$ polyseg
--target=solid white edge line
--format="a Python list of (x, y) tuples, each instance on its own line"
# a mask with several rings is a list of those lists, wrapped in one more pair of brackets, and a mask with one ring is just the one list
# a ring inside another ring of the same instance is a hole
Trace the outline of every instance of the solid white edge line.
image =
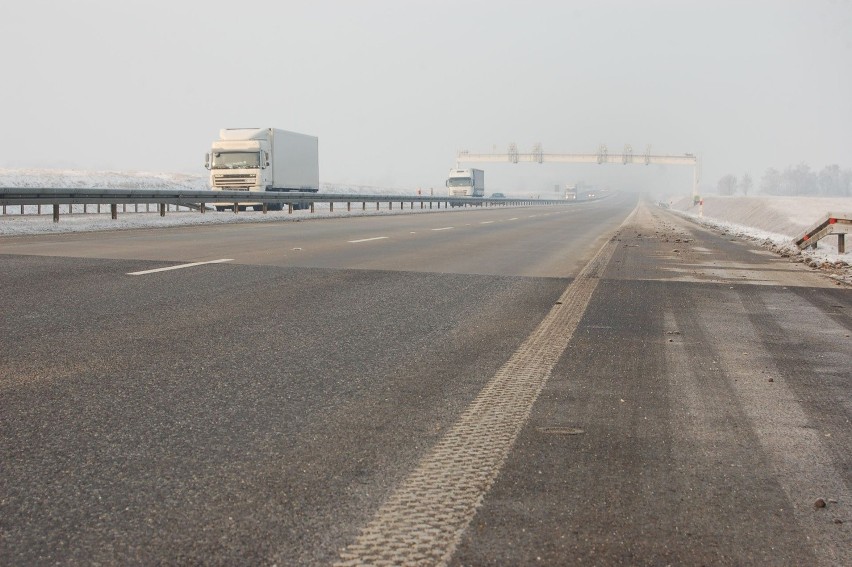
[(390, 238), (386, 236), (382, 236), (380, 237), (375, 237), (356, 240), (351, 240), (346, 242), (351, 243), (358, 243), (372, 241)]
[(233, 261), (233, 259), (221, 259), (217, 260), (190, 263), (155, 269), (133, 272), (127, 273), (127, 275), (144, 275), (154, 273), (174, 270), (184, 268), (208, 264), (215, 264)]
[(433, 231), (440, 231), (452, 229), (455, 227), (444, 227), (442, 228), (436, 228), (430, 229)]

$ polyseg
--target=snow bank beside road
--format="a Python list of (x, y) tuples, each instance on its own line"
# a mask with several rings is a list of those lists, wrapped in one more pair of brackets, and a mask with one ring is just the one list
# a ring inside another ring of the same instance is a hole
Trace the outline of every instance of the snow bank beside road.
[[(829, 212), (846, 212), (852, 214), (852, 198), (788, 197), (757, 196), (753, 197), (733, 197), (711, 196), (704, 199), (703, 213), (705, 218), (719, 220), (757, 229), (770, 233), (785, 235), (792, 239), (820, 220)], [(673, 208), (698, 216), (699, 206), (693, 206), (691, 199), (687, 198), (674, 202)]]
[(684, 198), (671, 202), (671, 208), (684, 214), (705, 225), (738, 237), (757, 241), (780, 254), (831, 272), (839, 279), (852, 284), (852, 254), (849, 250), (850, 244), (847, 237), (847, 253), (839, 254), (837, 248), (837, 238), (830, 236), (820, 240), (817, 250), (809, 249), (800, 252), (793, 239), (825, 217), (828, 212), (852, 214), (852, 198), (788, 197), (766, 196), (738, 197), (711, 196), (704, 198), (703, 216), (699, 216), (702, 207), (692, 204), (692, 198)]

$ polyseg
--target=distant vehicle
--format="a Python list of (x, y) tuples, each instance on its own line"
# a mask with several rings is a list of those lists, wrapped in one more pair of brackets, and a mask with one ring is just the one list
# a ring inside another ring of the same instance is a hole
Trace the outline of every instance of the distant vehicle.
[(484, 171), (479, 169), (451, 169), (446, 184), (448, 188), (448, 196), (453, 197), (484, 197)]
[[(221, 129), (220, 139), (213, 142), (210, 153), (206, 154), (205, 167), (210, 170), (210, 185), (212, 190), (292, 192), (319, 192), (318, 141), (317, 137), (271, 128)], [(259, 209), (260, 203), (238, 203), (241, 209), (250, 206)], [(217, 209), (233, 208), (233, 204), (229, 203), (230, 207), (217, 204)], [(270, 209), (280, 210), (283, 204), (278, 204)]]
[(501, 199), (506, 198), (505, 194), (498, 192), (494, 193), (492, 193), (490, 198), (495, 199)]

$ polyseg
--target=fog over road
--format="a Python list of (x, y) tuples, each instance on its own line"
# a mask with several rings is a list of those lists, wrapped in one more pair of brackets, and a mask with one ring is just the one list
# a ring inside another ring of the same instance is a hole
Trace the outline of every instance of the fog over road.
[[(470, 210), (426, 214), (44, 236), (0, 237), (0, 283), (5, 295), (0, 322), (0, 564), (94, 563), (315, 564), (404, 563), (496, 564), (729, 563), (841, 564), (852, 550), (850, 532), (852, 329), (850, 291), (804, 268), (743, 243), (734, 242), (625, 195), (597, 202), (565, 206)], [(165, 271), (159, 268), (223, 260)]]

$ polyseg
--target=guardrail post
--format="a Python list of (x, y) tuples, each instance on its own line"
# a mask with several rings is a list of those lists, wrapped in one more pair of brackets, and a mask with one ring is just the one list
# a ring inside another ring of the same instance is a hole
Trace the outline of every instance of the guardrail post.
[(836, 236), (838, 236), (838, 253), (843, 254), (845, 253), (845, 234), (841, 233), (840, 233)]
[(310, 204), (310, 212), (313, 213), (315, 212), (315, 204), (316, 203), (312, 202)]
[(362, 202), (362, 211), (365, 211), (366, 209), (366, 202), (364, 202), (366, 201)]
[(58, 224), (59, 220), (59, 204), (53, 204), (53, 222)]
[(239, 206), (237, 202), (235, 202), (233, 206), (233, 212), (236, 214), (238, 214), (239, 208)]
[(262, 207), (262, 213), (267, 215), (268, 205), (266, 202), (263, 202)]
[(347, 202), (347, 211), (351, 211), (351, 202)]
[(330, 201), (329, 204), (329, 211), (332, 212), (333, 212), (334, 208), (333, 210), (334, 205), (332, 201)]
[(200, 205), (199, 209), (202, 215), (206, 213), (206, 203), (200, 203)]
[(378, 212), (379, 208), (379, 204), (380, 205), (379, 201), (376, 201), (376, 209)]
[(112, 220), (116, 220), (117, 218), (117, 204), (111, 204), (110, 207)]

